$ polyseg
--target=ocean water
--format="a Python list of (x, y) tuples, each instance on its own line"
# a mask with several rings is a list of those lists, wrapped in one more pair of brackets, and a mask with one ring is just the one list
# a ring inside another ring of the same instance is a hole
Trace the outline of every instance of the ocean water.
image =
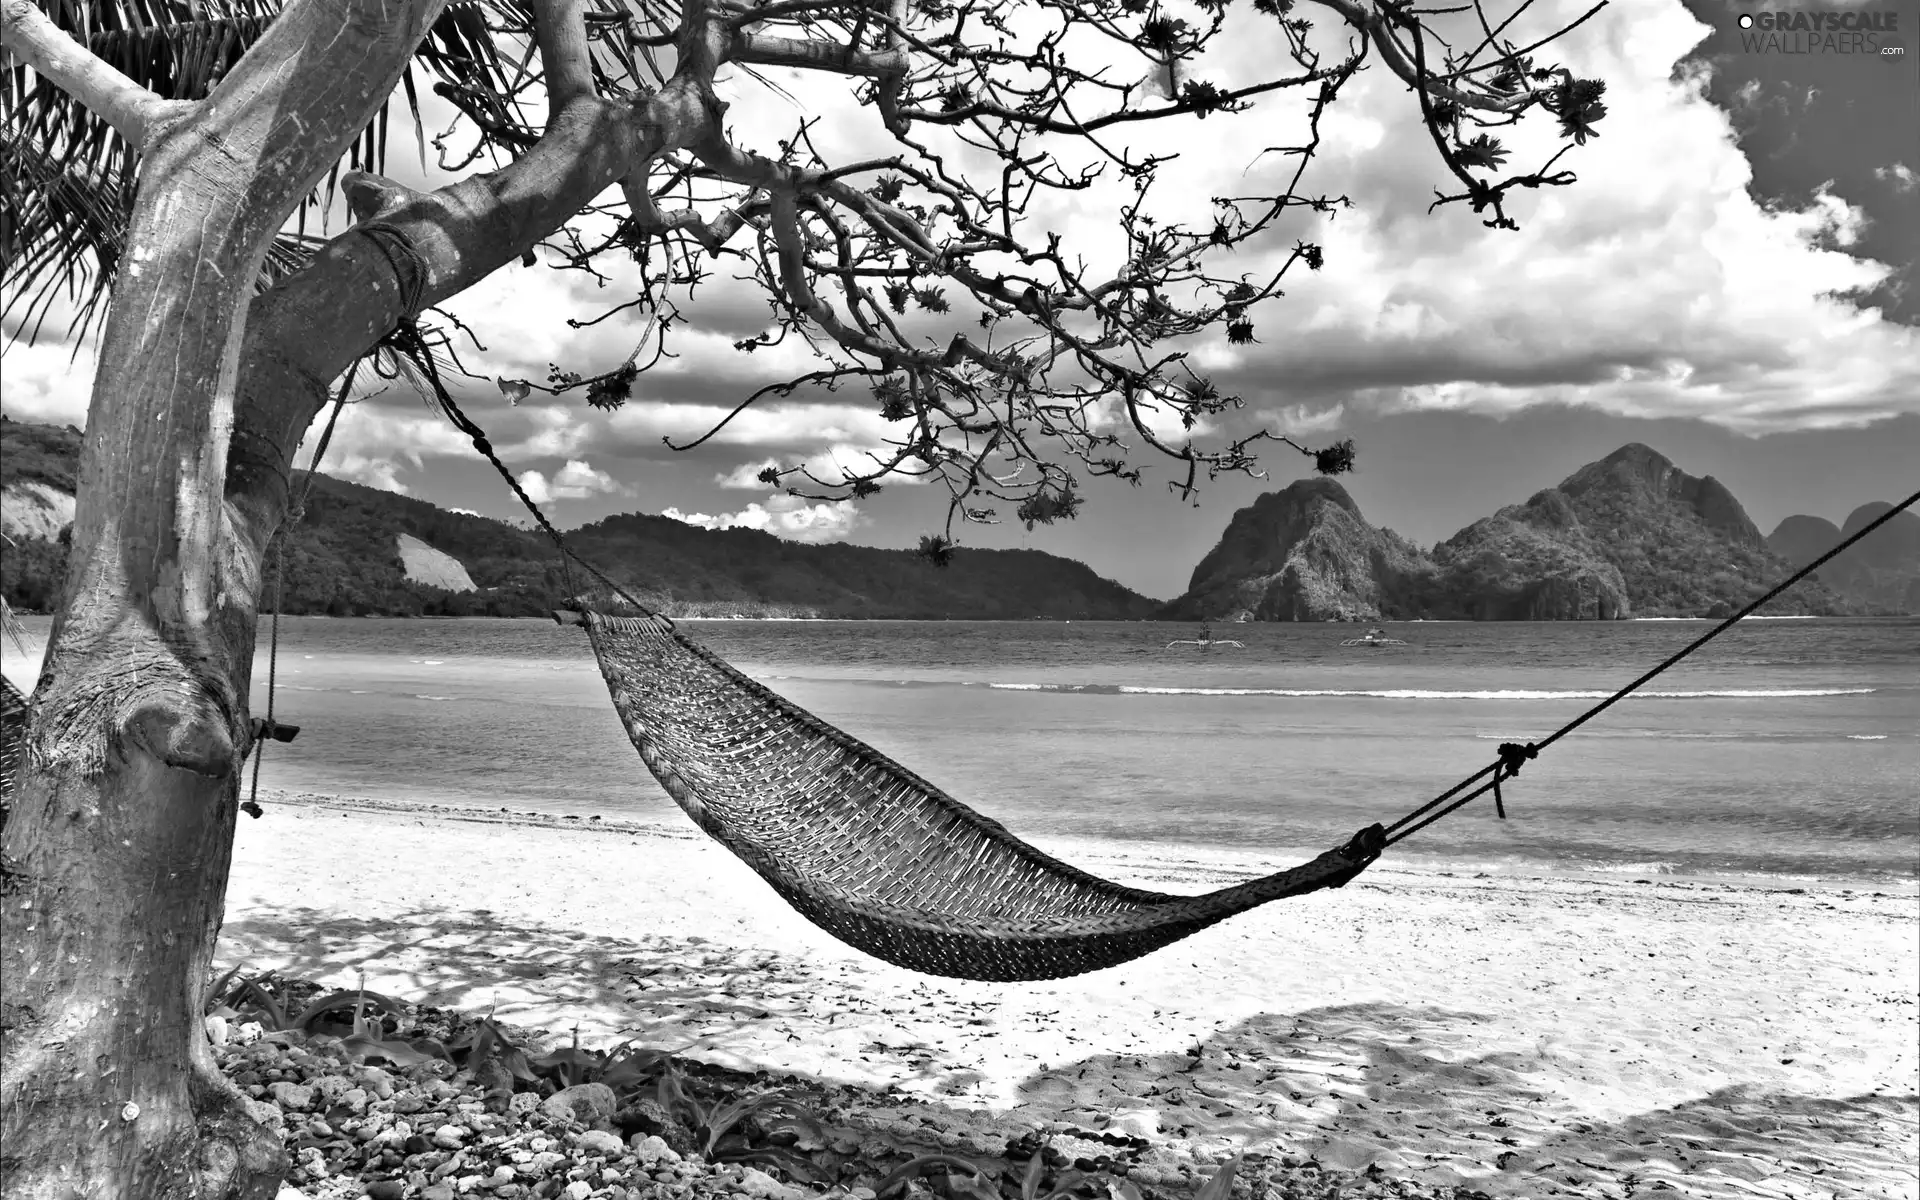
[[(1320, 852), (1373, 821), (1390, 821), (1491, 761), (1500, 741), (1535, 741), (1709, 628), (1708, 622), (1391, 624), (1403, 648), (1341, 648), (1353, 625), (1216, 626), (1245, 648), (1165, 647), (1195, 627), (1141, 623), (687, 621), (681, 627), (772, 688), (880, 749), (1021, 835), (1221, 846), (1272, 855), (1276, 865)], [(1483, 869), (1540, 869), (1887, 882), (1920, 879), (1920, 619), (1747, 621), (1548, 750), (1504, 787), (1510, 819), (1497, 821), (1486, 798), (1395, 846), (1391, 857)], [(275, 715), (303, 729), (296, 743), (268, 747), (262, 786), (420, 803), (648, 818), (671, 818), (676, 810), (641, 765), (614, 716), (582, 630), (542, 621), (288, 618), (281, 622)], [(265, 712), (267, 635), (263, 625), (254, 711)]]

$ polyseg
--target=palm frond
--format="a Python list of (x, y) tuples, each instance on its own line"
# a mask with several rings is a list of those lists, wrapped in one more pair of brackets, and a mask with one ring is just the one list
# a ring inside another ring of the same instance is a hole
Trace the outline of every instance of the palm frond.
[[(5, 300), (0, 306), (0, 319), (18, 318), (15, 335), (32, 345), (55, 301), (65, 294), (74, 313), (69, 332), (84, 331), (97, 319), (122, 255), (133, 199), (133, 178), (80, 161), (62, 165), (36, 146), (16, 138), (0, 126), (0, 260), (4, 260)], [(262, 289), (304, 267), (325, 240), (296, 231), (280, 234), (270, 246), (256, 285)]]
[[(18, 317), (9, 336), (33, 341), (56, 301), (65, 294), (74, 315), (66, 333), (78, 343), (104, 314), (133, 205), (139, 155), (107, 124), (50, 81), (16, 62), (0, 73), (0, 289), (5, 297), (0, 316)], [(266, 32), (281, 10), (283, 0), (44, 0), (53, 22), (139, 85), (168, 100), (202, 100)], [(540, 127), (526, 110), (526, 98), (539, 82), (530, 9), (520, 0), (452, 0), (416, 51), (416, 63), (437, 81), (433, 88), (469, 115), (477, 131), (477, 152), (510, 159), (538, 139)], [(671, 30), (678, 14), (665, 0), (592, 0), (607, 32), (591, 42), (593, 69), (603, 94), (620, 96), (658, 84), (660, 72), (643, 47), (637, 56), (625, 29)], [(259, 281), (263, 287), (303, 265), (322, 239), (308, 234), (313, 213), (326, 214), (344, 170), (385, 171), (391, 97), (296, 215), (293, 232), (275, 241)], [(411, 72), (396, 97), (409, 108), (423, 161), (427, 137)]]

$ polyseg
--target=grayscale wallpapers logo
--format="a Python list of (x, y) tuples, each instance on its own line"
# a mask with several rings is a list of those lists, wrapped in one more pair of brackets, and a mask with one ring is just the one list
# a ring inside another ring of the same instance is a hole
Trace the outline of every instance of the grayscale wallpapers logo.
[(1800, 55), (1852, 55), (1898, 58), (1907, 54), (1901, 35), (1899, 12), (1888, 10), (1864, 9), (1841, 11), (1811, 11), (1800, 9), (1777, 9), (1741, 14), (1737, 19), (1740, 42), (1746, 53)]

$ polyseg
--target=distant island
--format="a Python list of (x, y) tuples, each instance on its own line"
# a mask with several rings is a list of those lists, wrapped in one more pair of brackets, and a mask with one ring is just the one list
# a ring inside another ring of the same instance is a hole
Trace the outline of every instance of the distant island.
[[(803, 545), (750, 529), (707, 530), (662, 516), (624, 513), (568, 533), (575, 550), (649, 605), (672, 616), (749, 617), (1294, 621), (1407, 619), (1552, 620), (1724, 615), (1886, 510), (1886, 503), (1863, 505), (1841, 525), (1797, 515), (1764, 538), (1724, 485), (1687, 475), (1649, 447), (1633, 444), (1579, 470), (1558, 485), (1474, 523), (1429, 550), (1367, 522), (1346, 490), (1330, 478), (1300, 480), (1235, 512), (1179, 598), (1167, 604), (1141, 595), (1070, 559), (1034, 550), (961, 549), (946, 569), (935, 569), (914, 553), (845, 544)], [(543, 536), (508, 524), (321, 475), (287, 544), (280, 608), (290, 614), (409, 616), (524, 616), (544, 614), (570, 594), (555, 551)], [(78, 429), (0, 419), (0, 527), (11, 542), (0, 562), (0, 593), (21, 612), (50, 610), (63, 574), (81, 438)], [(1920, 613), (1920, 515), (1907, 512), (1769, 608), (1776, 614)]]
[[(1790, 516), (1770, 538), (1762, 536), (1736, 498), (1716, 479), (1692, 477), (1646, 445), (1632, 443), (1576, 471), (1559, 484), (1466, 527), (1428, 551), (1366, 521), (1347, 491), (1332, 479), (1306, 479), (1264, 496), (1235, 513), (1221, 539), (1194, 570), (1187, 592), (1160, 611), (1168, 619), (1321, 621), (1398, 619), (1565, 620), (1719, 616), (1732, 613), (1841, 540), (1843, 530), (1817, 518)], [(1764, 610), (1775, 615), (1903, 614), (1920, 612), (1920, 516), (1908, 511)], [(1865, 504), (1847, 519), (1845, 532), (1852, 533), (1892, 506)]]

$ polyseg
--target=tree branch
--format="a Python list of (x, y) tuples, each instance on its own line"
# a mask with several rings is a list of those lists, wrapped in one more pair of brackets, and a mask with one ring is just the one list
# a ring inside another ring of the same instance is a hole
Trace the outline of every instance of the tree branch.
[(1311, 0), (1337, 11), (1350, 24), (1368, 34), (1379, 47), (1383, 59), (1394, 74), (1409, 86), (1424, 91), (1432, 97), (1449, 101), (1463, 108), (1508, 114), (1527, 108), (1536, 102), (1536, 97), (1524, 89), (1508, 97), (1459, 88), (1423, 72), (1394, 35), (1387, 18), (1357, 0)]
[(905, 50), (865, 51), (837, 43), (816, 40), (788, 38), (740, 31), (735, 35), (729, 56), (736, 62), (830, 71), (838, 74), (879, 78), (900, 77), (910, 66)]
[(537, 0), (534, 6), (536, 38), (543, 66), (548, 103), (547, 125), (551, 128), (558, 114), (573, 101), (596, 94), (583, 14), (585, 0)]
[(190, 102), (166, 100), (137, 84), (62, 31), (32, 0), (0, 0), (0, 44), (48, 79), (78, 99), (85, 107), (110, 124), (130, 146), (141, 147), (156, 124), (169, 117), (180, 115), (194, 107)]
[[(592, 97), (578, 98), (559, 112), (537, 144), (500, 171), (459, 181), (432, 192), (414, 192), (365, 174), (350, 176), (346, 188), (357, 217), (374, 215), (416, 255), (424, 278), (417, 302), (421, 309), (460, 293), (553, 234), (609, 187), (644, 175), (647, 162), (712, 134), (709, 75), (678, 74), (664, 90), (631, 106)], [(404, 315), (405, 282), (373, 240), (353, 229), (330, 242), (306, 268), (254, 300), (240, 355), (239, 407), (227, 480), (227, 498), (265, 538), (277, 524), (284, 504), (292, 451), (326, 398), (326, 384), (395, 327)], [(730, 214), (713, 223), (710, 231), (723, 241), (742, 220)], [(695, 221), (668, 214), (663, 225), (692, 228)]]

